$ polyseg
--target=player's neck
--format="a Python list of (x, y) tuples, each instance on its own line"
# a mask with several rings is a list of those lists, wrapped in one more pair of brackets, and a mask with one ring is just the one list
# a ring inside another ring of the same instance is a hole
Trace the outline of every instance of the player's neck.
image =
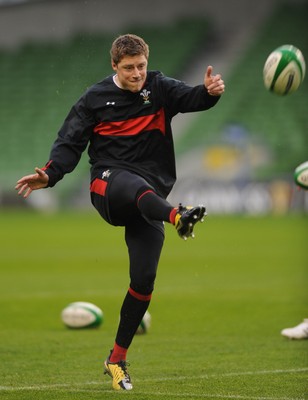
[(116, 73), (113, 77), (114, 84), (119, 88), (122, 89), (124, 88), (120, 85), (119, 79), (118, 81), (118, 76)]

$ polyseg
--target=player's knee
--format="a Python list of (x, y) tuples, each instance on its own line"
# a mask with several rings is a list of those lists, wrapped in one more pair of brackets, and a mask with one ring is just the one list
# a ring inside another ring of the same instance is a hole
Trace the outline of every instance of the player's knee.
[(139, 275), (138, 279), (132, 279), (130, 285), (131, 288), (138, 293), (145, 295), (151, 294), (152, 293), (154, 289), (154, 285), (156, 277), (156, 273), (148, 271), (148, 272), (141, 277)]

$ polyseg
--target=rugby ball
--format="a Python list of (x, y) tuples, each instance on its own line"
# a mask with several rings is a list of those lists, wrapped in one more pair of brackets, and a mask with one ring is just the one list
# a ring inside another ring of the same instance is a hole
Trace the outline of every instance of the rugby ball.
[(80, 302), (74, 302), (69, 304), (63, 309), (61, 313), (61, 317), (62, 321), (66, 327), (75, 329), (88, 328), (92, 328), (100, 326), (103, 321), (103, 313), (101, 309), (97, 306), (91, 303), (87, 302)]
[(146, 311), (140, 324), (138, 328), (137, 329), (136, 334), (138, 334), (138, 335), (147, 333), (150, 327), (151, 323), (151, 316), (149, 312), (147, 311)]
[(298, 166), (295, 170), (294, 173), (294, 180), (297, 185), (307, 190), (308, 188), (308, 161), (306, 161)]
[(278, 95), (286, 95), (296, 91), (304, 80), (306, 68), (305, 61), (302, 53), (299, 49), (292, 45), (283, 45), (271, 52), (264, 65), (263, 72), (263, 79), (266, 89)]

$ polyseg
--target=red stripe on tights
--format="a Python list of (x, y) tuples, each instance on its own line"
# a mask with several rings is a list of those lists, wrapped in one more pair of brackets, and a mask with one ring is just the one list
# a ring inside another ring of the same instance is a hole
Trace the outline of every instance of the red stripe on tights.
[(128, 291), (132, 296), (141, 301), (150, 301), (152, 296), (152, 294), (147, 295), (143, 295), (139, 293), (138, 293), (131, 288), (129, 288)]
[(154, 191), (149, 189), (150, 190), (147, 190), (139, 196), (137, 200), (137, 204), (138, 204), (141, 198), (146, 194), (150, 193), (154, 193)]

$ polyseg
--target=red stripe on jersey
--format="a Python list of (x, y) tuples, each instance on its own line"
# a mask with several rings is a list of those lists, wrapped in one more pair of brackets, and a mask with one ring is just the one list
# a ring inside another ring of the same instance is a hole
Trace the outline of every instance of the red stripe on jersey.
[(143, 132), (153, 130), (159, 130), (165, 136), (165, 117), (164, 110), (162, 107), (157, 113), (139, 117), (134, 118), (122, 121), (108, 121), (99, 123), (94, 129), (94, 132), (104, 136), (113, 136), (111, 135), (120, 136), (137, 135)]
[(106, 191), (107, 183), (107, 182), (97, 178), (91, 183), (90, 187), (90, 191), (98, 194), (104, 196)]
[(132, 296), (141, 301), (150, 301), (152, 296), (152, 294), (147, 295), (143, 295), (135, 291), (130, 287), (129, 287), (128, 291)]
[(45, 166), (41, 168), (43, 171), (46, 171), (51, 164), (52, 162), (52, 160), (50, 160)]

